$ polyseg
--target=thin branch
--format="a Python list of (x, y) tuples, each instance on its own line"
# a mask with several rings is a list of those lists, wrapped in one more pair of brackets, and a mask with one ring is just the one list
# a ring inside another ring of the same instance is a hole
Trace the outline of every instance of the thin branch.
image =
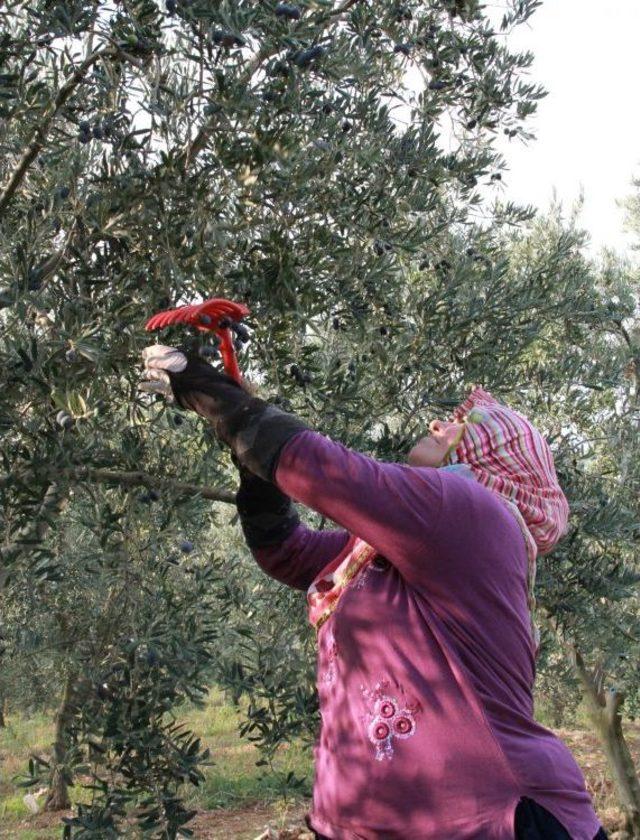
[(594, 709), (600, 709), (603, 705), (601, 697), (598, 693), (597, 688), (594, 684), (593, 680), (587, 669), (582, 656), (575, 643), (564, 643), (564, 646), (580, 680), (587, 696)]
[(635, 350), (633, 342), (628, 332), (624, 326), (622, 320), (618, 319), (613, 319), (613, 321), (617, 326), (625, 341), (630, 350)]
[(80, 466), (63, 470), (63, 474), (70, 478), (79, 481), (83, 480), (98, 483), (116, 484), (127, 487), (138, 486), (168, 490), (176, 493), (201, 497), (213, 501), (218, 501), (230, 504), (235, 504), (235, 493), (227, 490), (190, 483), (177, 482), (171, 479), (154, 476), (140, 471), (118, 471)]

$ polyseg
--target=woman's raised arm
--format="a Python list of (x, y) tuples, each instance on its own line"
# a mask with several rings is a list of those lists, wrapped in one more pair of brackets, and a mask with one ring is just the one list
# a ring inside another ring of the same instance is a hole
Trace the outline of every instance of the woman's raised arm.
[(255, 475), (240, 465), (240, 487), (235, 498), (242, 528), (246, 541), (256, 561), (265, 572), (280, 582), (297, 589), (306, 590), (319, 572), (345, 548), (349, 538), (348, 532), (341, 530), (316, 531), (303, 525), (292, 501), (273, 484)]
[(412, 467), (394, 463), (381, 462), (352, 450), (316, 432), (302, 431), (291, 438), (280, 451), (274, 476), (277, 485), (287, 495), (324, 515), (368, 543), (397, 567), (404, 576), (414, 581), (425, 573), (416, 564), (426, 561), (432, 549), (428, 539), (438, 523), (442, 501), (442, 481), (437, 469)]

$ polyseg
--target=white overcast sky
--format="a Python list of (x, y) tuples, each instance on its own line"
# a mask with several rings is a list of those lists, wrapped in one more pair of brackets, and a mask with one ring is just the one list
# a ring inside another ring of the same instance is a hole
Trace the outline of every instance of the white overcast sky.
[(549, 92), (531, 123), (538, 139), (528, 144), (506, 145), (504, 151), (510, 170), (505, 177), (505, 195), (519, 202), (532, 204), (543, 209), (548, 206), (555, 190), (558, 198), (569, 207), (583, 191), (585, 201), (581, 221), (591, 235), (593, 252), (607, 245), (623, 253), (628, 251), (631, 239), (623, 230), (624, 212), (615, 203), (632, 191), (631, 178), (640, 174), (640, 0), (546, 0), (528, 24), (517, 28), (509, 40), (512, 47), (531, 50), (535, 56), (531, 77), (542, 84)]

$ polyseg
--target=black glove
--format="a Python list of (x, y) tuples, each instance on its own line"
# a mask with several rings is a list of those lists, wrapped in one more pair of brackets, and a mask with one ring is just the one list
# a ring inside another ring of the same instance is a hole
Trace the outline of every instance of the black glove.
[(268, 482), (272, 481), (280, 452), (289, 439), (300, 432), (309, 429), (297, 416), (282, 411), (270, 404), (250, 394), (232, 378), (215, 370), (212, 366), (198, 357), (188, 356), (186, 367), (180, 372), (166, 371), (177, 403), (182, 407), (195, 410), (211, 422), (217, 435), (230, 447), (240, 463), (252, 473)]
[(240, 484), (236, 497), (236, 503), (244, 536), (249, 547), (255, 549), (281, 544), (301, 521), (291, 500), (273, 484), (252, 473), (241, 464), (233, 454), (232, 459), (238, 468), (240, 477)]

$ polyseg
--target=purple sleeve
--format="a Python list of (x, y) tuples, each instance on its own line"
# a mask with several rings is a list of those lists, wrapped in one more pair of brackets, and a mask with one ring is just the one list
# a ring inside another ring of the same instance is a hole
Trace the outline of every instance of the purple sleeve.
[(260, 567), (273, 578), (293, 588), (306, 590), (320, 571), (335, 557), (341, 552), (348, 542), (349, 534), (343, 530), (316, 531), (299, 524), (283, 542), (277, 545), (253, 550), (253, 556)]
[(324, 515), (368, 543), (397, 567), (399, 572), (411, 583), (424, 583), (424, 564), (434, 550), (429, 539), (439, 518), (442, 501), (442, 483), (437, 468), (416, 468), (398, 464), (381, 462), (356, 452), (316, 432), (304, 431), (291, 438), (281, 451), (275, 475), (276, 484), (287, 495)]

